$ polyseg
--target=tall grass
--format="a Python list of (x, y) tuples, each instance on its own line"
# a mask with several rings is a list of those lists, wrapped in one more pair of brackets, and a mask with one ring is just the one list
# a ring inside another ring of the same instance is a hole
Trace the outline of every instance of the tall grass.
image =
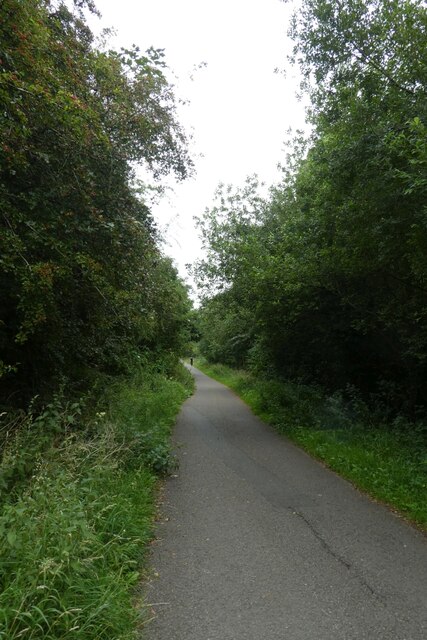
[[(179, 372), (180, 381), (154, 371), (140, 370), (133, 378), (110, 387), (84, 424), (72, 421), (60, 437), (51, 439), (49, 446), (37, 444), (30, 473), (25, 482), (20, 477), (19, 488), (9, 498), (4, 496), (0, 519), (0, 639), (5, 640), (55, 640), (59, 639), (88, 640), (129, 640), (135, 637), (135, 631), (143, 613), (143, 607), (135, 608), (135, 586), (140, 579), (144, 556), (151, 536), (154, 511), (154, 490), (159, 473), (167, 471), (173, 464), (168, 442), (170, 430), (182, 401), (191, 393), (191, 382), (186, 373)], [(3, 459), (8, 470), (18, 458), (22, 435), (8, 441)], [(68, 418), (57, 408), (58, 429), (63, 428)], [(31, 435), (31, 425), (27, 425), (27, 434)]]
[(282, 433), (373, 497), (389, 505), (427, 531), (427, 429), (424, 423), (409, 423), (404, 419), (397, 419), (391, 423), (386, 423), (381, 417), (381, 411), (375, 412), (369, 410), (354, 390), (349, 389), (345, 399), (341, 393), (328, 396), (320, 390), (305, 385), (256, 377), (245, 371), (237, 371), (223, 365), (211, 365), (200, 359), (197, 365), (204, 372), (230, 387), (245, 400), (255, 413)]

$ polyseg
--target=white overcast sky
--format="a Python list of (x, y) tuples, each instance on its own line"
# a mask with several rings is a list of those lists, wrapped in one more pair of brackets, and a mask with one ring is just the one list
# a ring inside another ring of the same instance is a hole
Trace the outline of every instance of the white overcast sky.
[[(193, 262), (200, 254), (200, 244), (192, 220), (212, 204), (215, 189), (219, 182), (241, 185), (247, 175), (257, 173), (269, 186), (278, 180), (277, 164), (284, 159), (284, 142), (288, 128), (304, 128), (304, 108), (296, 97), (299, 81), (298, 69), (290, 67), (286, 58), (292, 46), (287, 34), (293, 3), (284, 3), (279, 0), (218, 0), (208, 2), (201, 0), (96, 0), (96, 5), (102, 15), (101, 20), (89, 20), (94, 32), (102, 28), (113, 27), (117, 34), (110, 42), (115, 47), (138, 45), (143, 51), (151, 46), (165, 49), (167, 63), (174, 75), (177, 97), (190, 101), (190, 105), (180, 107), (180, 121), (193, 136), (192, 150), (196, 157), (196, 175), (184, 183), (174, 186), (174, 192), (153, 208), (153, 213), (166, 238), (165, 252), (173, 257), (181, 275), (186, 276), (185, 264)], [(286, 75), (274, 73), (275, 68), (286, 69)], [(202, 62), (208, 66), (193, 71)]]

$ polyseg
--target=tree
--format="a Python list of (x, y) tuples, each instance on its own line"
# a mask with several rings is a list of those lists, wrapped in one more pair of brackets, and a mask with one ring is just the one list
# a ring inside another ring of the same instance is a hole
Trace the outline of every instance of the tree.
[[(209, 230), (202, 229), (209, 244), (209, 267), (202, 270), (210, 279), (221, 277), (227, 292), (227, 310), (230, 298), (253, 316), (252, 342), (247, 345), (246, 362), (272, 366), (277, 374), (310, 380), (334, 389), (355, 383), (368, 396), (384, 388), (393, 389), (386, 400), (396, 408), (415, 413), (426, 398), (427, 331), (426, 122), (427, 59), (425, 41), (427, 14), (422, 2), (305, 0), (293, 19), (292, 34), (295, 39), (294, 57), (301, 65), (312, 100), (310, 118), (314, 128), (308, 153), (297, 153), (293, 169), (285, 173), (283, 183), (271, 191), (269, 199), (255, 208), (248, 223), (241, 215), (239, 202), (227, 201), (225, 217), (217, 206), (204, 218)], [(221, 317), (218, 307), (226, 303), (216, 296), (216, 317)]]
[[(175, 271), (167, 267), (158, 247), (157, 233), (149, 210), (132, 189), (135, 163), (145, 163), (155, 176), (172, 171), (182, 180), (192, 168), (187, 152), (185, 135), (177, 121), (173, 91), (165, 77), (163, 52), (151, 49), (142, 55), (136, 47), (127, 51), (98, 51), (93, 44), (93, 38), (81, 11), (82, 2), (76, 2), (74, 12), (65, 3), (48, 0), (6, 0), (2, 3), (0, 27), (0, 168), (0, 296), (2, 300), (0, 315), (0, 373), (4, 392), (20, 390), (26, 397), (54, 384), (64, 374), (76, 382), (86, 379), (85, 369), (118, 371), (135, 344), (142, 348), (164, 339), (160, 323), (153, 321), (160, 307), (169, 312), (168, 294), (175, 296), (178, 288)], [(157, 282), (165, 288), (152, 294)], [(174, 340), (168, 326), (169, 340)]]

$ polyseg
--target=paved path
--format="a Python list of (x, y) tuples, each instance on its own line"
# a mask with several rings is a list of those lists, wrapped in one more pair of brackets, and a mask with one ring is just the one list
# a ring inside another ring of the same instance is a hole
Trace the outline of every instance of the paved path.
[(153, 640), (427, 640), (427, 539), (383, 507), (370, 501), (345, 481), (326, 469), (254, 417), (246, 406), (229, 390), (193, 368), (198, 392), (185, 403), (178, 421), (175, 437), (181, 463), (177, 476), (168, 481), (164, 495), (163, 516), (158, 528), (159, 541), (154, 545), (152, 564), (160, 576), (148, 585), (147, 600), (156, 615), (146, 628), (144, 638)]

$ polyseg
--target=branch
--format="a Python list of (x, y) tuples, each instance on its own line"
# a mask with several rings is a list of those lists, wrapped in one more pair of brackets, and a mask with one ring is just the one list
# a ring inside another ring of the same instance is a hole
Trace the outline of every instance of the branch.
[(398, 82), (378, 63), (370, 56), (357, 46), (353, 40), (350, 40), (350, 42), (353, 46), (355, 50), (354, 54), (357, 59), (372, 67), (388, 80), (391, 84), (400, 90), (405, 92), (412, 96), (416, 95), (415, 91), (408, 88)]

